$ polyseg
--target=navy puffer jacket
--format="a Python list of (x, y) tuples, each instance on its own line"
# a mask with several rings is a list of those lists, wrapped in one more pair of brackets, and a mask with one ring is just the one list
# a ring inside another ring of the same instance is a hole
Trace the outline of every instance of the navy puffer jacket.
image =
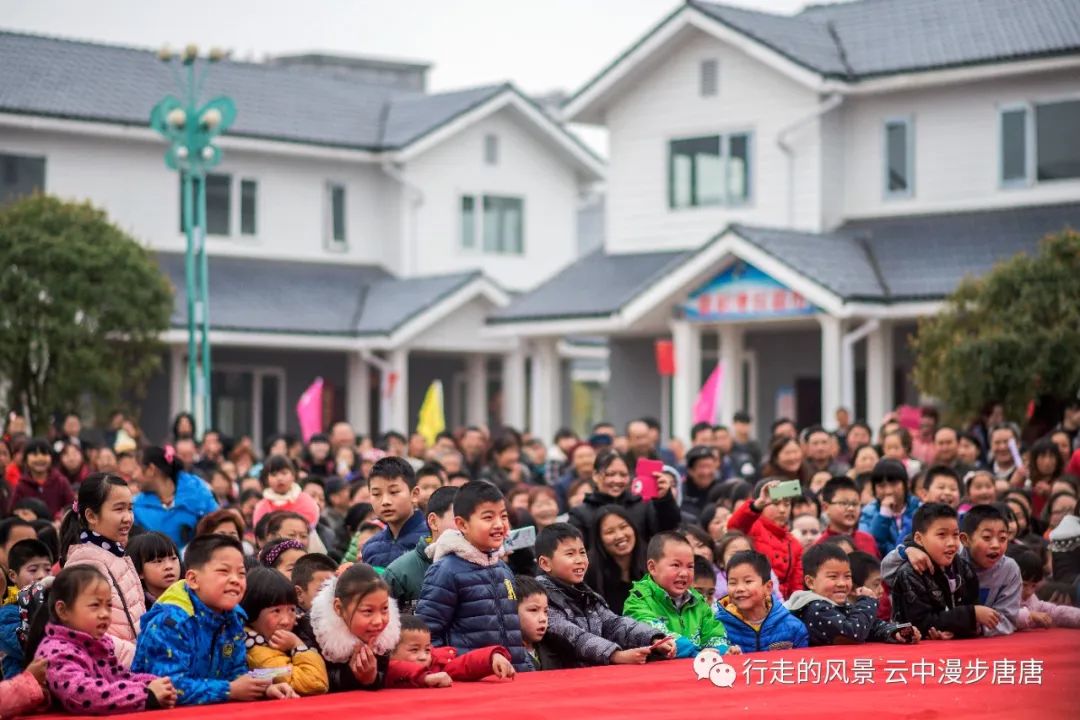
[(456, 530), (441, 534), (436, 546), (433, 565), (427, 569), (415, 613), (429, 626), (434, 646), (452, 646), (461, 653), (493, 645), (500, 645), (508, 649), (515, 668), (520, 671), (533, 669), (524, 648), (512, 580), (513, 576), (508, 566), (499, 559), (498, 553), (486, 553), (473, 546)]
[(361, 556), (364, 562), (373, 566), (386, 567), (392, 562), (409, 551), (413, 550), (419, 541), (430, 534), (425, 515), (421, 510), (415, 510), (413, 514), (402, 527), (399, 535), (395, 538), (388, 527), (371, 537), (363, 546)]

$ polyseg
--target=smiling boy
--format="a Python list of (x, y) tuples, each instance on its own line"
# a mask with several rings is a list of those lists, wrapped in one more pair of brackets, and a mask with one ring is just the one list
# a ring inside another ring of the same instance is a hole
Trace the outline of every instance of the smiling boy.
[(807, 647), (809, 640), (806, 627), (781, 604), (772, 599), (773, 585), (768, 558), (754, 550), (738, 551), (729, 559), (726, 570), (729, 591), (719, 602), (716, 617), (724, 624), (733, 647), (745, 652), (776, 650)]
[(867, 532), (858, 529), (859, 516), (861, 507), (858, 487), (854, 481), (844, 476), (830, 478), (822, 488), (821, 495), (824, 513), (828, 519), (828, 526), (816, 541), (816, 544), (838, 535), (844, 535), (852, 537), (856, 549), (867, 553), (875, 557), (879, 557), (877, 543), (872, 535)]
[(368, 480), (372, 507), (387, 527), (373, 536), (363, 545), (361, 554), (364, 562), (373, 566), (384, 567), (410, 550), (429, 532), (424, 512), (418, 508), (420, 494), (415, 473), (411, 465), (401, 457), (386, 457), (376, 462), (372, 467)]

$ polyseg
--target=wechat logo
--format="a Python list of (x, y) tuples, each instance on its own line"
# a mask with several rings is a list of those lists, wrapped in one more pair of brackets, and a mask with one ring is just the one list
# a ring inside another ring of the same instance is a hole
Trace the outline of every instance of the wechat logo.
[(711, 648), (705, 648), (694, 658), (693, 665), (697, 680), (708, 679), (715, 687), (733, 687), (737, 676), (737, 672), (734, 667), (725, 663), (718, 650)]

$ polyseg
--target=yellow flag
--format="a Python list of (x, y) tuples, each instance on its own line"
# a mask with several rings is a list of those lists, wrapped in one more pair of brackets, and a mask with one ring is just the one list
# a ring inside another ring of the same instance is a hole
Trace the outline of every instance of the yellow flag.
[(418, 423), (416, 431), (423, 435), (429, 447), (434, 445), (437, 435), (446, 429), (443, 400), (443, 390), (441, 381), (436, 380), (431, 383), (426, 393), (424, 400), (419, 412)]

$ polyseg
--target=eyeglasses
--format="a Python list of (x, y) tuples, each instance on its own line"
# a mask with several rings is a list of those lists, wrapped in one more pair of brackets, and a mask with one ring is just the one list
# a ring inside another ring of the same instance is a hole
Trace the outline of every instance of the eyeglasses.
[(831, 505), (836, 505), (845, 508), (851, 509), (860, 507), (860, 503), (856, 501), (837, 501), (829, 503)]

